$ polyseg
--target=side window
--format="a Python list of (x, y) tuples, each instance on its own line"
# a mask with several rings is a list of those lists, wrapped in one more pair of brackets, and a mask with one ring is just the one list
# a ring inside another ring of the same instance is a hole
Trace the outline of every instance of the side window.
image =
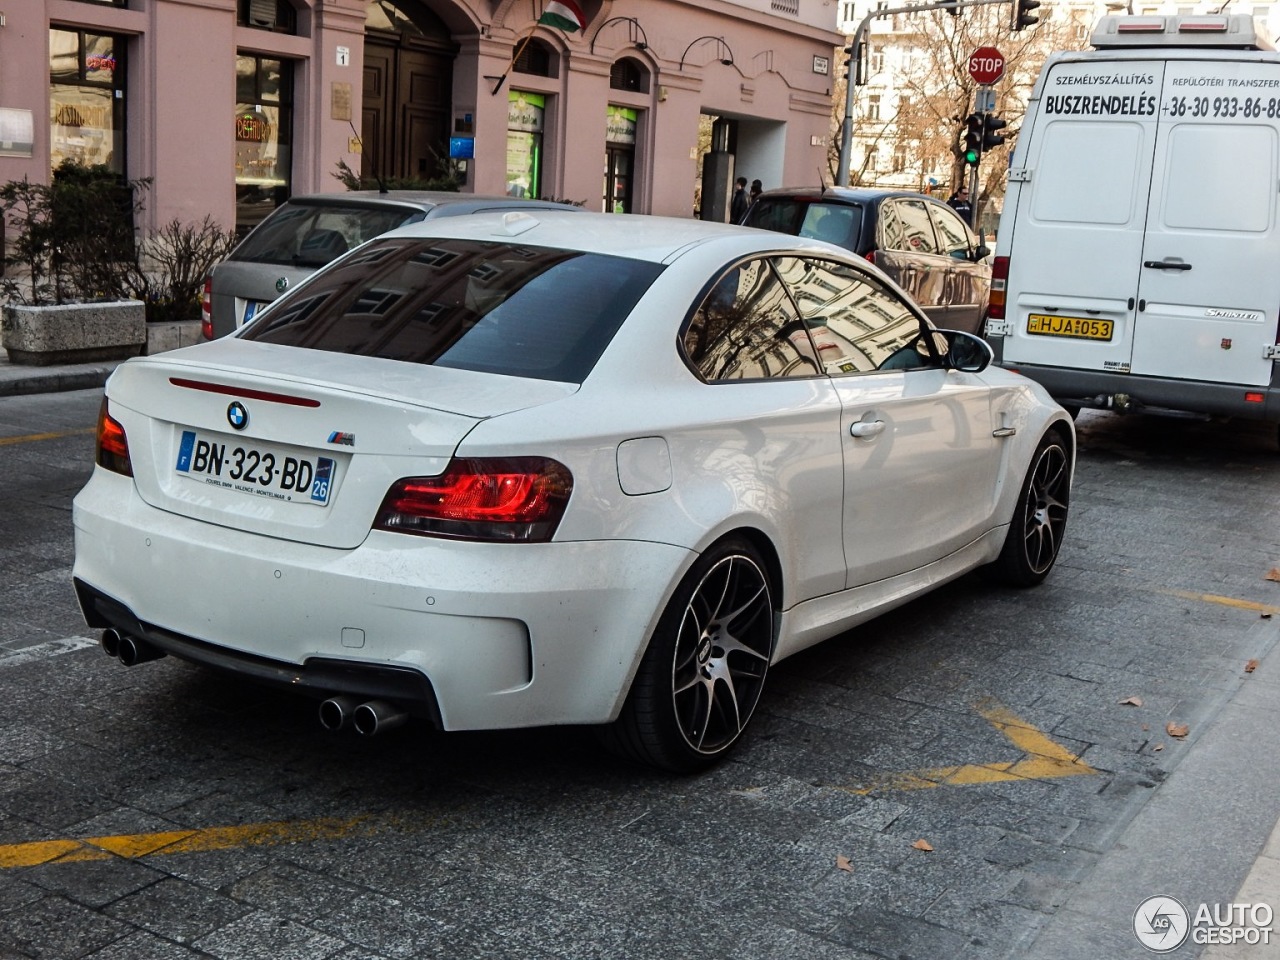
[(899, 200), (897, 205), (905, 234), (905, 245), (901, 248), (911, 252), (936, 255), (939, 251), (932, 224), (924, 201), (914, 200)]
[(914, 349), (925, 329), (920, 319), (904, 301), (862, 270), (845, 264), (813, 258), (781, 257), (775, 264), (810, 329), (813, 340), (826, 372), (832, 375), (865, 373), (885, 369), (908, 369), (935, 365), (926, 348), (923, 353)]
[(939, 238), (942, 244), (942, 253), (957, 259), (968, 259), (974, 247), (969, 231), (959, 216), (949, 209), (936, 204), (930, 204), (929, 208), (933, 216)]
[(879, 221), (878, 226), (879, 238), (876, 245), (881, 249), (890, 250), (904, 250), (908, 249), (902, 224), (897, 211), (897, 204), (891, 201), (882, 202), (879, 208)]
[(814, 376), (821, 372), (812, 342), (784, 287), (766, 260), (756, 260), (740, 264), (726, 272), (715, 284), (695, 312), (682, 338), (686, 357), (707, 381), (716, 381)]

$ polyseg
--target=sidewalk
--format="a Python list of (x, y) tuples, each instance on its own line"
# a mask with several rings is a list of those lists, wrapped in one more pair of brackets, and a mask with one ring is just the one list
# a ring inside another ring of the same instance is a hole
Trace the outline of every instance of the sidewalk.
[(84, 389), (102, 386), (119, 361), (78, 364), (43, 366), (16, 365), (10, 362), (6, 352), (0, 347), (0, 397)]

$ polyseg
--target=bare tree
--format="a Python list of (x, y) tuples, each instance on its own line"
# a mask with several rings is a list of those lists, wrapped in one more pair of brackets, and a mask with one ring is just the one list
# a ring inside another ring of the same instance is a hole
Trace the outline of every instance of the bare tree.
[[(1001, 132), (1009, 142), (986, 153), (981, 167), (984, 180), (978, 198), (980, 207), (1003, 193), (1009, 153), (1020, 125), (1034, 80), (1046, 57), (1055, 50), (1082, 49), (1093, 12), (1047, 2), (1039, 10), (1042, 22), (1018, 33), (1009, 30), (1010, 7), (999, 4), (968, 8), (955, 17), (943, 11), (926, 11), (895, 16), (892, 32), (870, 32), (867, 83), (855, 91), (853, 140), (863, 151), (862, 166), (855, 175), (851, 162), (851, 183), (877, 183), (879, 171), (866, 169), (873, 147), (887, 144), (910, 159), (910, 169), (896, 178), (900, 186), (909, 174), (923, 187), (932, 172), (953, 189), (967, 174), (964, 158), (964, 119), (973, 112), (976, 86), (968, 71), (969, 57), (979, 46), (997, 46), (1006, 60), (1005, 74), (996, 86), (997, 114), (1009, 124)], [(836, 130), (844, 108), (844, 86), (837, 83)], [(877, 119), (870, 108), (878, 95), (881, 113)]]

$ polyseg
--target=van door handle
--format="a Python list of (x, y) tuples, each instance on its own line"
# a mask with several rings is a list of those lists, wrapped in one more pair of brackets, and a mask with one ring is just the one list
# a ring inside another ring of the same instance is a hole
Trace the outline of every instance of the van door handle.
[(1192, 265), (1184, 262), (1164, 261), (1150, 261), (1144, 261), (1143, 267), (1166, 270), (1173, 270), (1188, 271), (1192, 269)]
[(886, 424), (883, 420), (876, 420), (874, 421), (858, 421), (851, 424), (849, 431), (852, 436), (862, 438), (870, 438), (878, 435), (885, 430)]

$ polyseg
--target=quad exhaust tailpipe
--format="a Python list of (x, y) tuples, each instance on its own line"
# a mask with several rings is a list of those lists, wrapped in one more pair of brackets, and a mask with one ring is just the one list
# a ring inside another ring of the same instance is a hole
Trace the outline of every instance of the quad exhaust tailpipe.
[(165, 657), (166, 652), (142, 639), (125, 633), (114, 628), (108, 628), (103, 631), (100, 637), (100, 647), (107, 655), (117, 659), (125, 666), (131, 666)]
[(319, 709), (320, 723), (325, 730), (336, 732), (351, 726), (362, 736), (371, 737), (400, 726), (408, 721), (408, 713), (391, 704), (380, 700), (360, 702), (349, 696), (336, 696), (322, 702)]

